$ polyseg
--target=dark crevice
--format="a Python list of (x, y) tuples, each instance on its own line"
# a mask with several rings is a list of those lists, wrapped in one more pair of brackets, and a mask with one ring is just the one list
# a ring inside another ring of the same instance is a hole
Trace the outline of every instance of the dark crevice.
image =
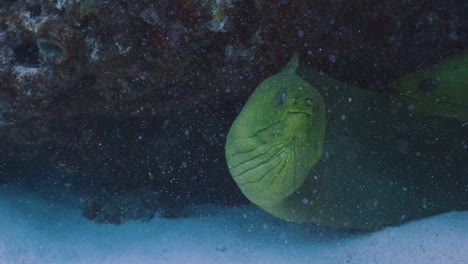
[(15, 59), (17, 63), (26, 66), (34, 66), (39, 64), (39, 50), (35, 42), (31, 41), (26, 41), (15, 47), (14, 50)]

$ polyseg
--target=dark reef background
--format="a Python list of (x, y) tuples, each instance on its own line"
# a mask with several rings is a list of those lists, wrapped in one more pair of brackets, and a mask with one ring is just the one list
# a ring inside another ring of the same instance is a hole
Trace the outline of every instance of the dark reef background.
[(207, 202), (231, 205), (247, 203), (231, 179), (224, 158), (224, 143), (229, 126), (256, 85), (262, 80), (280, 70), (294, 51), (299, 51), (302, 60), (337, 79), (380, 92), (384, 91), (389, 83), (399, 76), (430, 65), (468, 46), (468, 5), (466, 1), (423, 0), (349, 1), (227, 0), (157, 1), (59, 0), (55, 1), (5, 0), (0, 2), (0, 183), (18, 182), (51, 198), (77, 196), (85, 216), (99, 222), (119, 223), (131, 219), (149, 219), (156, 213), (168, 217), (181, 215), (185, 206)]

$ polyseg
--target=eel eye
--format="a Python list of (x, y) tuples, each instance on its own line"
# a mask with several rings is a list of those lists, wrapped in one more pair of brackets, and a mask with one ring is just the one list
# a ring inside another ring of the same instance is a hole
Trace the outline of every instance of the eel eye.
[(295, 104), (297, 104), (297, 98), (295, 97), (292, 98), (292, 103)]
[(420, 81), (419, 86), (420, 87), (418, 87), (420, 91), (425, 92), (429, 91), (433, 89), (435, 85), (435, 81), (431, 78), (427, 78)]
[(286, 96), (285, 92), (282, 92), (279, 97), (278, 100), (278, 106), (280, 106), (284, 103)]
[(305, 102), (306, 100), (306, 105), (310, 107), (310, 106), (314, 105), (313, 104), (311, 99), (306, 99)]

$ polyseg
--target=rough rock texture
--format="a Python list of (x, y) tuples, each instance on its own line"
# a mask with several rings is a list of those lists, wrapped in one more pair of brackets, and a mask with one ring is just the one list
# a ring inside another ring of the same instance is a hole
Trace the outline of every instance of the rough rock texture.
[(0, 1), (0, 182), (18, 181), (17, 169), (32, 161), (53, 166), (55, 176), (24, 178), (38, 191), (45, 181), (61, 186), (79, 186), (76, 190), (82, 197), (84, 215), (97, 221), (118, 223), (130, 219), (149, 219), (158, 207), (168, 215), (177, 215), (178, 210), (191, 203), (213, 202), (228, 204), (245, 203), (244, 199), (229, 176), (224, 159), (224, 140), (230, 124), (250, 93), (261, 80), (282, 68), (293, 51), (299, 51), (303, 60), (335, 77), (369, 89), (381, 90), (396, 77), (431, 64), (448, 55), (465, 48), (468, 41), (468, 9), (464, 1), (423, 0), (387, 1), (317, 1), (258, 0), (128, 1), (57, 0), (53, 1)]

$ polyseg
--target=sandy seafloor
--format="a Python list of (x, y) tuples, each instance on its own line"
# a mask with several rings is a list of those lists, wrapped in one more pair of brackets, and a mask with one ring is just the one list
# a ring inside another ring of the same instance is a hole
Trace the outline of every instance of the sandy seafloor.
[(192, 208), (193, 213), (191, 217), (173, 219), (153, 218), (150, 222), (132, 221), (121, 225), (97, 224), (82, 217), (80, 209), (49, 199), (42, 198), (41, 194), (23, 191), (17, 187), (3, 184), (0, 188), (0, 264), (27, 263), (35, 264), (58, 263), (111, 263), (115, 264), (150, 263), (360, 263), (445, 263), (468, 263), (468, 212), (452, 212), (412, 222), (396, 227), (388, 227), (372, 233), (349, 232), (333, 230), (313, 225), (289, 223), (273, 218), (254, 206), (231, 208), (207, 205)]

